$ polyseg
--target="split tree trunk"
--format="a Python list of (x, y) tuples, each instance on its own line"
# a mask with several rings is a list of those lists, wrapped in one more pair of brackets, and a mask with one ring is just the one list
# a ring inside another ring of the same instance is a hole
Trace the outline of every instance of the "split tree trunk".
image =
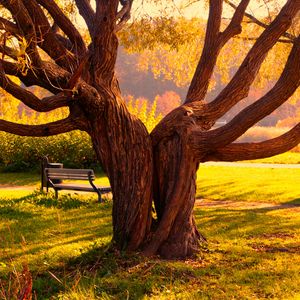
[[(203, 240), (196, 227), (193, 215), (193, 209), (195, 201), (197, 161), (191, 155), (185, 139), (186, 135), (176, 131), (170, 136), (162, 139), (158, 144), (154, 146), (149, 134), (142, 122), (130, 115), (117, 90), (113, 89), (110, 95), (114, 95), (115, 99), (105, 101), (105, 109), (98, 108), (99, 112), (94, 114), (95, 118), (90, 118), (90, 132), (96, 153), (110, 181), (113, 194), (113, 240), (119, 249), (135, 250), (143, 248), (144, 254), (149, 255), (159, 254), (165, 258), (181, 258), (190, 256), (199, 250), (199, 241)], [(152, 202), (153, 198), (157, 215), (157, 221), (152, 223)], [(184, 118), (189, 118), (184, 110)], [(163, 126), (174, 126), (167, 123)], [(182, 108), (179, 113), (182, 115)], [(178, 113), (174, 114), (178, 117)]]

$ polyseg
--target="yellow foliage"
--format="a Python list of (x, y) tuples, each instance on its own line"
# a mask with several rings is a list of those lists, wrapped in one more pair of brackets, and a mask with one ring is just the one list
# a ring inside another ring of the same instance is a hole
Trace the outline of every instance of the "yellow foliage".
[(134, 115), (140, 119), (144, 124), (150, 133), (159, 122), (162, 118), (162, 114), (157, 114), (157, 102), (155, 99), (151, 106), (149, 106), (148, 100), (143, 98), (134, 99), (132, 96), (128, 96), (127, 101), (127, 107), (130, 113)]

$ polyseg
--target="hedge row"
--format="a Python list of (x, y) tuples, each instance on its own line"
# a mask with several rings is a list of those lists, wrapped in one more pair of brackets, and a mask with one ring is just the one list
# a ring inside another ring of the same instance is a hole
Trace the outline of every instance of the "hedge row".
[(0, 132), (0, 168), (4, 171), (10, 172), (19, 171), (27, 171), (37, 169), (40, 165), (41, 158), (46, 155), (48, 156), (50, 162), (59, 162), (63, 163), (65, 167), (84, 168), (91, 167), (96, 168), (96, 159), (95, 154), (92, 148), (92, 144), (88, 135), (79, 131), (71, 132), (51, 137), (40, 138), (22, 137), (2, 132)]
[[(100, 168), (95, 155), (90, 138), (86, 133), (79, 131), (75, 131), (51, 137), (40, 138), (26, 137), (22, 137), (6, 133), (0, 131), (0, 170), (9, 172), (26, 171), (34, 170), (39, 168), (42, 156), (47, 155), (50, 162), (59, 162), (63, 163), (65, 167), (84, 168), (90, 167), (95, 169)], [(3, 103), (3, 98), (0, 97), (0, 105), (2, 102), (2, 114), (1, 117), (10, 121), (31, 125), (52, 122), (66, 117), (68, 113), (66, 109), (61, 109), (45, 114), (41, 114), (33, 112), (22, 111), (21, 116), (18, 110), (18, 101), (14, 107), (8, 107), (6, 103)], [(150, 105), (143, 99), (133, 99), (133, 97), (128, 97), (127, 101), (129, 111), (140, 118), (150, 132), (161, 119), (160, 115), (156, 116), (156, 100)], [(10, 104), (15, 102), (10, 98)]]

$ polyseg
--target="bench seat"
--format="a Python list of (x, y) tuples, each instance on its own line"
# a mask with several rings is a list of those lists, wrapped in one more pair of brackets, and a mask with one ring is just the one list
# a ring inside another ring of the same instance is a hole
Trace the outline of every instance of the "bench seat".
[[(89, 185), (85, 184), (77, 184), (62, 183), (58, 184), (53, 184), (53, 185), (56, 189), (63, 190), (71, 190), (80, 191), (95, 192), (95, 189)], [(106, 193), (111, 192), (111, 188), (109, 187), (97, 187), (98, 190), (102, 193)]]
[[(65, 190), (70, 190), (88, 192), (97, 192), (99, 201), (102, 202), (101, 195), (107, 193), (111, 192), (111, 187), (107, 186), (96, 186), (94, 183), (95, 177), (93, 169), (76, 169), (54, 168), (45, 168), (45, 175), (47, 183), (46, 187), (48, 192), (48, 188), (53, 188), (55, 191), (56, 198), (58, 198), (58, 191)], [(79, 180), (77, 181), (87, 180), (90, 184), (72, 183), (66, 183), (62, 180)]]

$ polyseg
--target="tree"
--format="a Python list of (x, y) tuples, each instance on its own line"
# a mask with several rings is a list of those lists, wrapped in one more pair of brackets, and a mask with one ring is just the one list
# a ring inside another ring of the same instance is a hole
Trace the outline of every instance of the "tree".
[[(114, 70), (118, 45), (117, 31), (121, 30), (129, 18), (133, 0), (95, 0), (95, 10), (88, 0), (75, 0), (76, 5), (87, 26), (91, 40), (87, 46), (80, 32), (54, 0), (0, 0), (5, 12), (0, 19), (0, 26), (2, 34), (0, 73), (0, 86), (32, 109), (41, 113), (68, 106), (70, 113), (67, 118), (55, 122), (39, 125), (24, 125), (0, 120), (0, 130), (23, 136), (50, 136), (78, 129), (87, 132), (91, 137), (96, 154), (109, 178), (113, 193), (113, 240), (117, 248), (132, 251), (140, 249), (146, 255), (160, 254), (164, 257), (186, 257), (198, 251), (199, 243), (203, 238), (196, 228), (192, 210), (195, 202), (195, 179), (199, 163), (207, 161), (231, 161), (262, 158), (281, 153), (295, 147), (300, 141), (300, 123), (282, 136), (259, 143), (233, 143), (239, 136), (290, 98), (300, 85), (300, 37), (287, 32), (300, 9), (300, 0), (288, 0), (274, 19), (269, 25), (262, 23), (265, 28), (228, 84), (212, 102), (206, 103), (204, 99), (220, 51), (229, 40), (241, 32), (243, 19), (250, 0), (241, 0), (237, 6), (231, 20), (225, 30), (220, 30), (223, 5), (223, 0), (210, 0), (209, 13), (203, 50), (188, 91), (184, 104), (170, 112), (149, 135), (143, 123), (129, 113), (122, 98)], [(227, 124), (217, 129), (211, 129), (216, 120), (247, 96), (249, 89), (269, 51), (281, 39), (287, 40), (293, 45), (282, 73), (273, 88), (253, 104), (245, 108)], [(15, 84), (8, 76), (17, 76), (25, 86), (39, 85), (51, 92), (51, 96), (40, 99), (22, 86)], [(152, 199), (155, 205), (156, 219), (152, 215)], [(17, 43), (17, 51), (10, 46)]]
[(157, 111), (163, 115), (165, 115), (180, 105), (181, 101), (180, 96), (176, 93), (173, 91), (166, 91), (162, 96), (158, 95), (154, 98), (157, 102)]

